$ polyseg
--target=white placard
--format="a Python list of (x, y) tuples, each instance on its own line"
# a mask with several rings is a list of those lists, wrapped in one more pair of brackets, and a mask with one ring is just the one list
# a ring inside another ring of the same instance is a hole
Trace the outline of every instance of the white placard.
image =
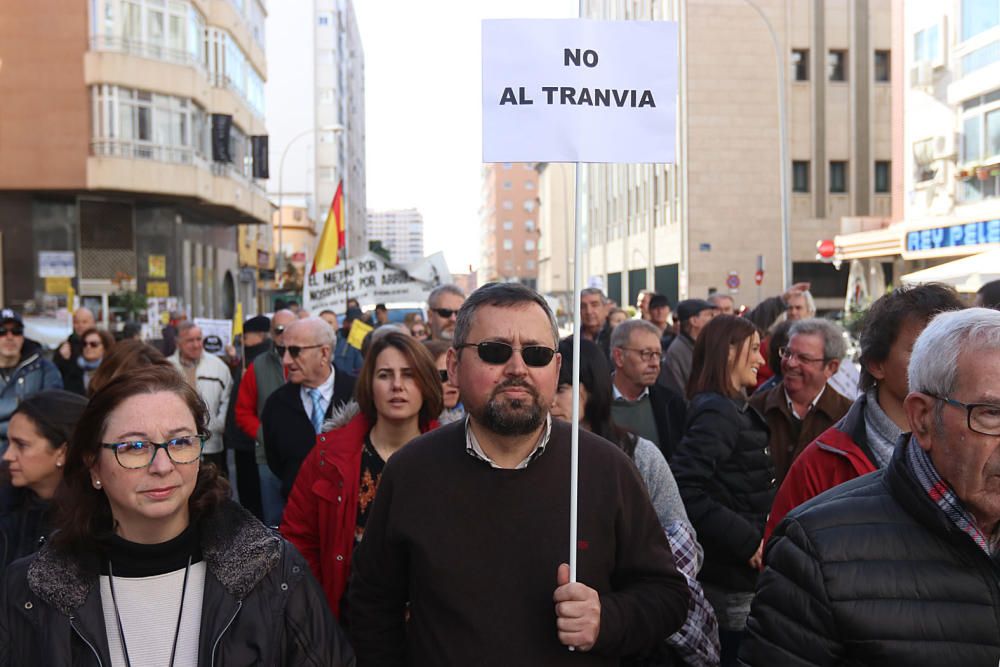
[(66, 277), (71, 278), (75, 277), (75, 253), (71, 251), (40, 251), (38, 254), (38, 275), (43, 278), (54, 277)]
[(303, 297), (304, 307), (315, 315), (326, 309), (342, 315), (346, 310), (346, 299), (356, 298), (363, 308), (380, 303), (423, 302), (433, 288), (452, 281), (442, 252), (403, 266), (391, 264), (375, 253), (367, 253), (361, 257), (343, 261), (334, 269), (307, 276)]
[(582, 19), (519, 20), (486, 20), (482, 22), (483, 92), (483, 162), (534, 162), (674, 163), (677, 85), (677, 23), (664, 21), (598, 21)]
[(205, 349), (221, 357), (225, 352), (225, 347), (232, 343), (232, 321), (221, 319), (194, 318), (194, 322), (201, 330), (203, 342), (211, 336), (218, 337), (222, 348), (217, 350)]

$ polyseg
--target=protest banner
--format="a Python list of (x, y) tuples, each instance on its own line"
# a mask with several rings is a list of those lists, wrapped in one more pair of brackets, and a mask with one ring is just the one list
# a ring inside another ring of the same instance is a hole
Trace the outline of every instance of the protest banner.
[(225, 353), (225, 347), (232, 343), (232, 320), (224, 319), (216, 319), (194, 318), (194, 322), (201, 330), (206, 351), (220, 356)]
[(360, 257), (341, 261), (336, 267), (307, 276), (303, 292), (304, 307), (314, 314), (327, 309), (339, 314), (346, 312), (346, 302), (348, 298), (356, 298), (363, 307), (380, 303), (423, 302), (434, 287), (450, 282), (451, 278), (442, 252), (405, 266), (394, 265), (375, 253), (367, 253)]
[(674, 161), (677, 84), (677, 24), (664, 21), (602, 21), (563, 19), (557, 20), (486, 20), (482, 26), (483, 62), (483, 162), (588, 162), (665, 163)]

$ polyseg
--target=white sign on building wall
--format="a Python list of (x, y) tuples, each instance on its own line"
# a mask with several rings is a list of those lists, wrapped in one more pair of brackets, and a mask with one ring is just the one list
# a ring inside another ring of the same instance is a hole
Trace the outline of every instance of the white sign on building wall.
[(598, 21), (579, 19), (551, 20), (487, 20), (482, 23), (483, 73), (483, 162), (565, 162), (674, 163), (677, 85), (677, 24), (664, 21)]

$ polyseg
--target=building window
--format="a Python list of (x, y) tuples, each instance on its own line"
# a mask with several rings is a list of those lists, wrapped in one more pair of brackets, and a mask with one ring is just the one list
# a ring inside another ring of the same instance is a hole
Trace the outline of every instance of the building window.
[(935, 24), (914, 34), (914, 62), (920, 62), (941, 63), (942, 59), (941, 29), (939, 24)]
[(934, 138), (930, 138), (919, 141), (913, 143), (914, 169), (914, 179), (916, 183), (919, 183), (933, 180), (936, 176), (937, 170), (934, 165)]
[(847, 82), (847, 50), (830, 50), (828, 54), (827, 64), (828, 80), (832, 82)]
[(322, 104), (326, 104), (330, 105), (334, 104), (335, 98), (335, 93), (334, 89), (330, 88), (322, 88), (319, 92), (319, 102)]
[(874, 53), (874, 80), (877, 82), (889, 82), (891, 79), (891, 68), (890, 51), (886, 50), (876, 50)]
[(512, 168), (512, 163), (502, 163), (502, 167), (504, 170), (508, 170)]
[(793, 72), (793, 81), (809, 81), (809, 53), (808, 49), (793, 49), (791, 53), (791, 61)]
[(976, 114), (964, 119), (963, 124), (962, 157), (962, 162), (966, 163), (978, 160), (982, 154), (982, 114)]
[(529, 259), (525, 261), (525, 268), (528, 270), (533, 270), (536, 268), (536, 264), (535, 260)]
[(323, 27), (327, 27), (331, 24), (331, 19), (330, 14), (326, 13), (320, 13), (317, 17), (317, 22), (318, 26)]
[(502, 246), (503, 244), (503, 249), (509, 251), (513, 249), (513, 242), (511, 239), (507, 238), (508, 239), (503, 239)]
[(809, 161), (793, 161), (793, 192), (800, 193), (809, 193)]
[(1000, 3), (996, 0), (961, 0), (961, 14), (962, 26), (961, 33), (963, 42), (1000, 24)]
[(524, 243), (524, 248), (525, 252), (531, 252), (535, 250), (536, 244), (533, 239), (527, 239)]
[(874, 168), (874, 189), (875, 193), (889, 193), (891, 189), (891, 161), (875, 161)]
[(502, 226), (504, 231), (512, 231), (513, 229), (513, 221), (509, 220), (505, 220), (504, 222), (503, 220)]
[(510, 181), (503, 181), (502, 186), (503, 189), (508, 190), (512, 189), (512, 182)]
[(847, 193), (847, 161), (830, 161), (830, 193)]
[(535, 230), (535, 224), (533, 220), (526, 220), (525, 223), (525, 231), (530, 232), (534, 232)]
[(536, 206), (536, 201), (533, 199), (529, 199), (524, 201), (523, 206), (524, 210), (530, 213), (533, 212)]
[(319, 170), (320, 179), (327, 182), (331, 182), (335, 180), (336, 174), (336, 167), (321, 167)]
[(532, 190), (536, 187), (535, 186), (534, 182), (529, 180), (524, 182), (524, 188), (527, 190)]
[(1000, 156), (1000, 108), (985, 114), (985, 125), (986, 156), (991, 159)]

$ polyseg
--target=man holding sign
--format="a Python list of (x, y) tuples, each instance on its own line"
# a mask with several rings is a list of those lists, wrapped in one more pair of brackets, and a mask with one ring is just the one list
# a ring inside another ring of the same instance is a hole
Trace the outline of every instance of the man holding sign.
[(387, 462), (361, 544), (355, 552), (348, 596), (352, 638), (361, 665), (617, 665), (620, 658), (649, 650), (681, 627), (687, 615), (688, 587), (673, 566), (669, 545), (637, 472), (625, 454), (609, 442), (585, 432), (580, 432), (580, 504), (578, 580), (571, 584), (566, 560), (570, 550), (565, 527), (569, 509), (570, 424), (549, 417), (560, 368), (556, 322), (544, 299), (524, 285), (492, 283), (474, 292), (459, 310), (448, 366), (449, 382), (459, 387), (469, 417), (421, 436)]

